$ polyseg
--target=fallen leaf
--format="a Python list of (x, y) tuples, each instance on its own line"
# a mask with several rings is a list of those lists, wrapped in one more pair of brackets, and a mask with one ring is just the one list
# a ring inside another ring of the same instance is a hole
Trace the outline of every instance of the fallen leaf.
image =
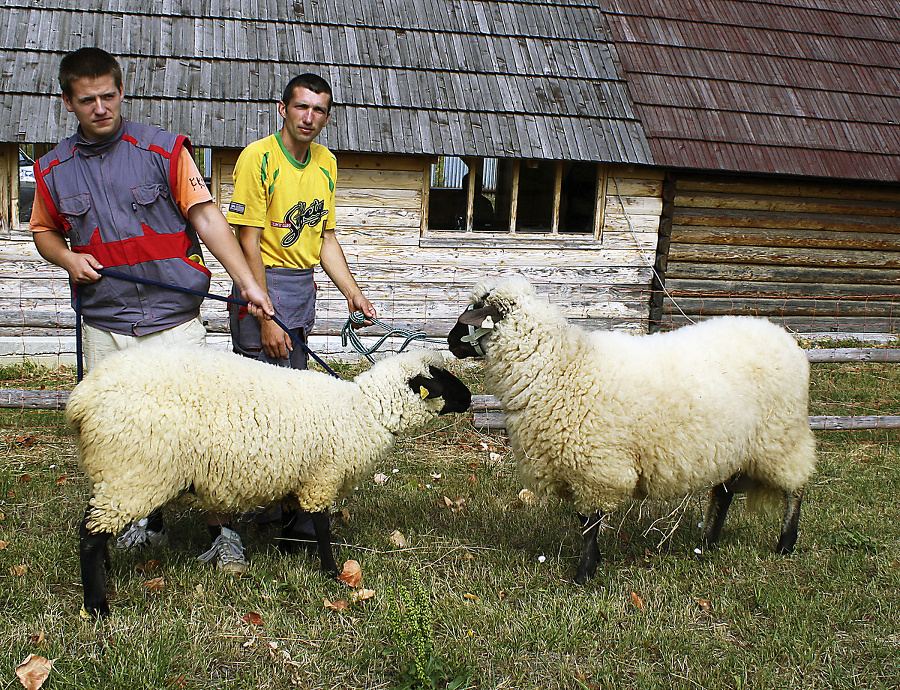
[(477, 479), (475, 475), (473, 474), (469, 474), (467, 478), (467, 481), (471, 484), (475, 484), (477, 483)]
[(42, 628), (39, 633), (30, 635), (29, 640), (33, 645), (37, 645), (42, 644), (45, 640), (45, 632)]
[(140, 562), (136, 564), (135, 569), (138, 572), (142, 572), (146, 574), (150, 574), (160, 569), (162, 564), (160, 561), (151, 559), (146, 562)]
[(356, 588), (359, 587), (362, 581), (362, 572), (360, 564), (354, 560), (349, 560), (344, 563), (342, 572), (337, 578), (352, 588)]
[(43, 657), (29, 654), (27, 658), (16, 668), (16, 675), (19, 679), (22, 685), (28, 690), (38, 690), (44, 683), (49, 675), (51, 669), (55, 660), (51, 661)]
[(408, 544), (406, 539), (404, 535), (398, 530), (394, 530), (391, 534), (389, 538), (394, 545), (399, 548), (407, 548)]
[(351, 601), (356, 602), (363, 601), (375, 597), (375, 591), (370, 589), (361, 589), (351, 593), (350, 596)]
[(9, 544), (9, 543), (4, 541), (0, 541), (0, 550), (2, 550), (6, 548)]
[(26, 483), (31, 481), (31, 476), (28, 474), (24, 474), (19, 476), (19, 478), (18, 478), (20, 482)]
[(475, 595), (467, 592), (463, 594), (463, 598), (472, 601), (476, 601), (476, 602), (480, 599)]
[(388, 480), (388, 476), (382, 473), (377, 473), (373, 476), (373, 480), (376, 485), (384, 485)]
[(61, 476), (55, 481), (56, 485), (61, 485), (67, 483), (68, 480), (66, 476)]
[(502, 455), (494, 452), (490, 452), (488, 456), (491, 464), (498, 464), (502, 459)]
[(535, 494), (531, 491), (527, 489), (523, 488), (518, 495), (519, 500), (525, 505), (528, 506), (534, 505), (535, 501)]
[(345, 508), (343, 508), (340, 513), (341, 517), (341, 519), (345, 522), (349, 522), (350, 518), (350, 513), (349, 509)]
[(709, 611), (711, 607), (711, 602), (707, 599), (701, 598), (697, 598), (696, 600), (701, 610), (705, 611)]
[(145, 582), (142, 586), (149, 591), (156, 592), (162, 592), (164, 588), (165, 584), (165, 580), (163, 576), (151, 579)]
[(244, 615), (243, 619), (246, 623), (257, 626), (263, 626), (263, 621), (261, 615), (255, 612), (249, 612)]
[(443, 474), (431, 472), (433, 473), (430, 473), (430, 477), (435, 480), (441, 479)]
[(25, 565), (16, 565), (18, 566), (13, 566), (9, 568), (9, 574), (17, 576), (24, 576), (27, 572), (29, 568)]
[(631, 596), (632, 604), (640, 610), (645, 610), (645, 602), (637, 593), (632, 591)]
[(450, 508), (451, 512), (456, 513), (460, 511), (463, 507), (465, 502), (465, 498), (459, 498), (455, 500), (452, 500), (446, 496), (443, 496), (443, 500), (446, 506)]
[(166, 687), (183, 688), (187, 688), (186, 680), (184, 675), (173, 677), (173, 678), (166, 682)]
[(349, 610), (349, 603), (343, 600), (332, 602), (327, 599), (323, 599), (323, 604), (325, 608), (334, 611), (345, 611)]
[(900, 568), (900, 559), (894, 559), (894, 561), (889, 564), (889, 567), (894, 568)]

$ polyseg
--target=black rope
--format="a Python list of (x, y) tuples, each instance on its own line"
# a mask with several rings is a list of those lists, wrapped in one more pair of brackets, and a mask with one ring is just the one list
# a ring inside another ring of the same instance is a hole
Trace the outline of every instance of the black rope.
[[(209, 298), (240, 306), (249, 306), (247, 301), (231, 297), (227, 297), (183, 287), (150, 279), (133, 276), (106, 268), (102, 268), (97, 271), (103, 276), (172, 290), (205, 298)], [(280, 320), (274, 314), (271, 319), (288, 334), (294, 343), (300, 345), (318, 363), (330, 374), (336, 378), (341, 377), (335, 372)], [(76, 355), (78, 359), (77, 368), (78, 381), (82, 379), (81, 348), (81, 308), (80, 291), (76, 285), (76, 297), (75, 301), (76, 317)]]

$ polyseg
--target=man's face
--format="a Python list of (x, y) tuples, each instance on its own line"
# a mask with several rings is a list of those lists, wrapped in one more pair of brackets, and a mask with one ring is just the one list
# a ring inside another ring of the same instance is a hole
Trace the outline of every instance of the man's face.
[(90, 141), (102, 141), (112, 136), (118, 130), (121, 123), (121, 107), (124, 97), (123, 90), (116, 87), (112, 74), (99, 77), (79, 77), (72, 82), (72, 97), (63, 94), (63, 100), (67, 110), (75, 114), (81, 126), (83, 136)]
[(308, 89), (301, 87), (296, 87), (290, 102), (286, 104), (279, 101), (278, 109), (279, 113), (284, 119), (283, 133), (290, 137), (297, 144), (308, 146), (318, 135), (329, 120), (330, 96), (326, 93), (318, 94)]

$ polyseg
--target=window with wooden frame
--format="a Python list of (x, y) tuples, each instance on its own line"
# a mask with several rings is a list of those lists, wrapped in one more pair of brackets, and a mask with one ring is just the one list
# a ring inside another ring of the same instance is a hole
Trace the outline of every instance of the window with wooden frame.
[(432, 166), (428, 208), (427, 238), (476, 238), (484, 232), (494, 236), (543, 237), (601, 240), (603, 201), (607, 170), (604, 164), (592, 162), (440, 157)]

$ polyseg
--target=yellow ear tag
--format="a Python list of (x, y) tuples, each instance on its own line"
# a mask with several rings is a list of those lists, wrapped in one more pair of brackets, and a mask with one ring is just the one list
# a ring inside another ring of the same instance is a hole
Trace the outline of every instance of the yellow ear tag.
[(420, 386), (420, 396), (423, 400), (427, 398), (429, 394), (429, 393), (428, 389), (423, 386)]
[(490, 315), (487, 315), (480, 327), (483, 329), (489, 329), (487, 330), (493, 329), (495, 325)]

